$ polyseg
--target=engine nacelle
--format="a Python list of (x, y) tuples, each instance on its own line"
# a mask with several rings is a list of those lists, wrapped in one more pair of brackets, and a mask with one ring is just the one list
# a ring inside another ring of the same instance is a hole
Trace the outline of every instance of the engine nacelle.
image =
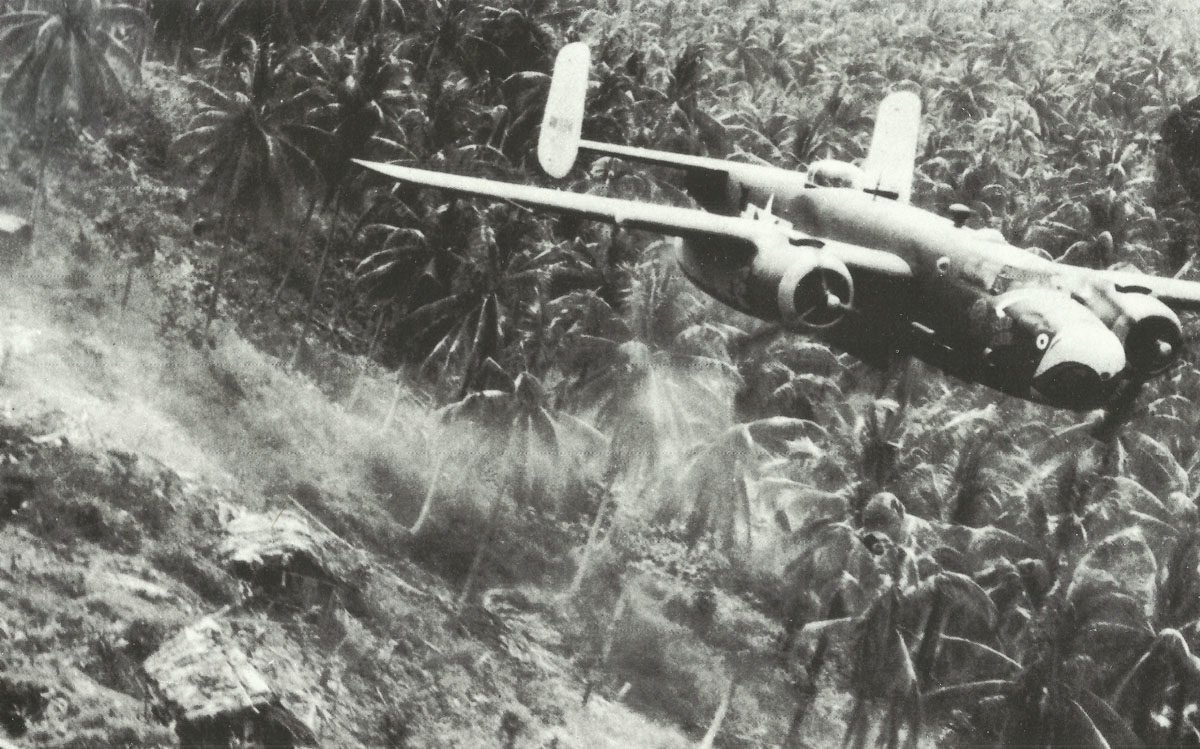
[(799, 247), (792, 250), (794, 258), (780, 279), (777, 291), (777, 303), (782, 322), (787, 326), (801, 329), (828, 328), (843, 319), (853, 302), (853, 281), (847, 266), (839, 259), (812, 247)]
[(1181, 324), (1177, 315), (1161, 301), (1146, 294), (1117, 292), (1114, 296), (1114, 302), (1121, 311), (1121, 315), (1111, 326), (1114, 332), (1123, 343), (1129, 365), (1137, 371), (1155, 375), (1172, 365), (1182, 352), (1183, 340)]
[(1183, 349), (1182, 326), (1176, 313), (1160, 300), (1146, 293), (1107, 288), (1084, 300), (1088, 307), (1106, 323), (1124, 346), (1128, 366), (1138, 373), (1150, 375), (1162, 372), (1177, 360)]

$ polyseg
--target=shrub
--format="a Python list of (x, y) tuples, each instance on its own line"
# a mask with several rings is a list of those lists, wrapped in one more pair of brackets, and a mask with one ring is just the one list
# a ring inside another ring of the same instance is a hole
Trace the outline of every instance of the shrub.
[(225, 605), (238, 602), (241, 596), (241, 590), (237, 581), (227, 572), (213, 562), (197, 554), (195, 550), (183, 545), (179, 545), (156, 550), (151, 557), (153, 562), (158, 569), (186, 585), (208, 603), (215, 605)]
[(706, 725), (727, 687), (729, 679), (721, 656), (701, 643), (685, 628), (668, 620), (657, 603), (638, 594), (633, 594), (625, 616), (615, 626), (612, 648), (606, 669), (633, 686), (627, 699), (641, 708), (658, 713), (688, 729), (695, 729)]

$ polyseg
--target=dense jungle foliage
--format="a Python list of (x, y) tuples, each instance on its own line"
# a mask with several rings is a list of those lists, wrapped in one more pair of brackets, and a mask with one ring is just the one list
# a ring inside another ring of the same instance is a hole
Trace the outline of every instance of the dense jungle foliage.
[[(42, 234), (54, 216), (46, 174), (84, 168), (126, 185), (76, 198), (95, 222), (70, 249), (82, 268), (89, 240), (111, 244), (127, 271), (122, 309), (138, 274), (159, 273), (160, 335), (219, 352), (217, 331), (231, 327), (349, 413), (366, 415), (405, 450), (379, 473), (411, 477), (411, 487), (372, 508), (309, 506), (338, 531), (417, 564), (453, 586), (457, 627), (508, 588), (545, 604), (583, 699), (618, 700), (708, 746), (1200, 746), (1200, 367), (1194, 355), (1146, 389), (1123, 432), (1104, 444), (1088, 436), (1088, 417), (1022, 403), (915, 364), (889, 377), (803, 336), (759, 335), (763, 325), (711, 302), (681, 278), (662, 239), (392, 183), (351, 164), (356, 157), (549, 186), (533, 153), (555, 52), (568, 41), (587, 40), (593, 53), (585, 138), (799, 168), (817, 158), (863, 158), (878, 101), (897, 86), (919, 92), (925, 109), (913, 202), (936, 211), (961, 202), (1010, 241), (1068, 263), (1200, 278), (1200, 103), (1200, 21), (1184, 0), (913, 0), (495, 0), (149, 0), (122, 5), (95, 0), (0, 0), (0, 56), (11, 168), (25, 184), (0, 193), (0, 207), (26, 214)], [(604, 158), (580, 162), (560, 188), (679, 204), (689, 201), (673, 174)], [(346, 730), (365, 744), (440, 745), (433, 706), (399, 707), (379, 694), (387, 721)], [(527, 703), (532, 715), (504, 712), (498, 745), (545, 746), (521, 725), (562, 721)], [(192, 225), (164, 282), (165, 212)], [(379, 639), (395, 624), (350, 610)], [(674, 745), (644, 733), (645, 746)]]

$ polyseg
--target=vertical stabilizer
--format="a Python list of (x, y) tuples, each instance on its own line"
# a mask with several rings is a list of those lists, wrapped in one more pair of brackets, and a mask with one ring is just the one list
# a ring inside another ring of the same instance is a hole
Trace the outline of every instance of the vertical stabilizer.
[(914, 92), (898, 91), (888, 95), (880, 104), (868, 155), (862, 166), (863, 172), (862, 186), (864, 190), (903, 202), (909, 202), (912, 186), (921, 113), (920, 98)]
[(544, 171), (552, 177), (559, 178), (565, 177), (574, 164), (579, 148), (590, 64), (589, 48), (582, 41), (565, 45), (557, 56), (539, 137), (538, 148), (538, 160)]

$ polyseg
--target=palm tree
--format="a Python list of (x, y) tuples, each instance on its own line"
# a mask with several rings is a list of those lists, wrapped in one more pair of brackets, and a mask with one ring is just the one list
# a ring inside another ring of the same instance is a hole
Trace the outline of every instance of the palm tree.
[[(302, 74), (300, 85), (311, 102), (303, 118), (318, 137), (307, 145), (322, 174), (326, 188), (325, 203), (333, 205), (333, 213), (314, 277), (303, 324), (292, 357), (293, 365), (311, 328), (316, 303), (343, 206), (346, 186), (357, 170), (350, 159), (374, 157), (381, 146), (396, 145), (378, 136), (393, 116), (392, 108), (403, 96), (394, 86), (397, 69), (396, 62), (384, 48), (383, 37), (377, 37), (369, 44), (349, 54), (324, 45), (302, 48), (301, 55), (309, 70)], [(280, 288), (287, 282), (286, 272)]]
[(679, 490), (674, 500), (681, 505), (677, 513), (684, 518), (684, 539), (693, 546), (705, 535), (712, 534), (719, 548), (752, 547), (754, 527), (758, 518), (752, 505), (751, 484), (763, 476), (765, 462), (787, 450), (789, 442), (798, 443), (820, 433), (811, 422), (783, 417), (773, 417), (735, 425), (701, 446), (687, 462), (679, 479)]
[[(845, 396), (839, 383), (847, 369), (834, 352), (822, 343), (789, 337), (779, 339), (758, 350), (750, 349), (754, 333), (731, 341), (743, 385), (737, 393), (736, 402), (740, 417), (748, 419), (762, 418), (777, 414), (825, 424), (831, 420), (828, 416), (833, 405), (844, 402)], [(765, 328), (767, 334), (774, 335), (778, 328)]]
[[(954, 613), (960, 626), (973, 620), (989, 632), (995, 625), (998, 612), (985, 590), (966, 575), (940, 570), (918, 581), (913, 578), (916, 569), (907, 550), (882, 537), (876, 562), (889, 582), (860, 614), (808, 623), (799, 634), (799, 642), (823, 652), (832, 637), (839, 636), (849, 641), (853, 655), (851, 682), (853, 702), (844, 740), (844, 746), (865, 747), (870, 728), (871, 703), (885, 703), (884, 723), (879, 732), (881, 745), (899, 748), (902, 729), (907, 725), (904, 747), (917, 747), (923, 719), (922, 694), (930, 686), (946, 627)], [(920, 637), (910, 646), (905, 633), (918, 629)]]
[[(581, 421), (551, 408), (549, 395), (538, 379), (526, 372), (511, 380), (490, 358), (484, 366), (492, 376), (503, 381), (504, 389), (483, 390), (472, 393), (443, 410), (443, 421), (469, 419), (484, 428), (486, 437), (479, 446), (478, 460), (500, 468), (499, 493), (492, 501), (488, 520), (459, 597), (460, 605), (469, 599), (484, 559), (496, 535), (505, 500), (510, 500), (518, 506), (531, 506), (545, 509), (565, 483), (562, 469), (569, 459), (573, 447), (585, 456), (604, 443), (599, 433)], [(432, 485), (414, 528), (417, 532), (427, 517), (434, 497)]]
[[(1182, 746), (1198, 737), (1196, 729), (1187, 716), (1188, 707), (1193, 704), (1200, 687), (1200, 659), (1195, 655), (1187, 637), (1179, 629), (1165, 628), (1156, 635), (1154, 640), (1122, 680), (1113, 697), (1115, 707), (1130, 718), (1130, 727), (1139, 736), (1144, 738), (1149, 746)], [(1157, 715), (1167, 718), (1165, 729), (1153, 719)]]
[(683, 460), (689, 441), (699, 440), (730, 422), (730, 388), (738, 374), (728, 363), (712, 357), (655, 351), (632, 335), (632, 331), (602, 299), (588, 294), (590, 313), (576, 318), (560, 345), (558, 364), (574, 382), (563, 397), (582, 411), (595, 413), (595, 423), (610, 439), (600, 496), (571, 589), (580, 588), (593, 553), (601, 539), (600, 530), (616, 507), (619, 494), (632, 498), (643, 496), (662, 476), (663, 468)]
[(405, 7), (405, 0), (362, 0), (357, 5), (348, 23), (349, 37), (357, 44), (361, 44), (386, 32), (389, 28), (396, 27), (404, 29), (408, 22), (408, 13)]
[(149, 0), (145, 7), (148, 21), (152, 28), (154, 45), (170, 60), (180, 72), (188, 72), (194, 69), (196, 63), (194, 57), (193, 49), (200, 36), (199, 26), (201, 19), (199, 4), (182, 3), (177, 0)]
[[(1142, 651), (1116, 687), (1111, 702), (1118, 711), (1129, 719), (1132, 729), (1150, 745), (1180, 745), (1186, 732), (1195, 732), (1187, 717), (1187, 707), (1200, 691), (1200, 661), (1191, 653), (1196, 646), (1195, 631), (1200, 619), (1200, 533), (1190, 530), (1180, 534), (1161, 565), (1153, 598), (1154, 608), (1150, 623), (1155, 631), (1154, 638)], [(1129, 638), (1127, 650), (1134, 650), (1139, 639)], [(1156, 714), (1167, 720), (1155, 720)]]
[[(499, 206), (487, 212), (467, 238), (467, 246), (447, 248), (456, 256), (449, 284), (444, 293), (408, 309), (396, 326), (409, 350), (419, 356), (423, 370), (437, 372), (440, 384), (456, 381), (458, 399), (481, 386), (481, 367), (488, 358), (498, 359), (511, 338), (517, 320), (529, 306), (539, 303), (539, 292), (551, 270), (551, 258), (544, 253), (534, 254), (526, 248), (536, 245), (536, 227), (521, 215)], [(460, 225), (452, 228), (457, 234), (467, 228)], [(499, 217), (499, 221), (489, 222), (490, 217)]]
[(736, 372), (726, 363), (710, 357), (673, 355), (663, 351), (656, 352), (639, 340), (616, 341), (594, 338), (575, 344), (591, 348), (590, 355), (566, 354), (588, 363), (580, 365), (581, 380), (568, 399), (583, 409), (596, 409), (596, 423), (613, 439), (609, 459), (613, 477), (623, 477), (634, 486), (643, 486), (653, 478), (660, 467), (682, 459), (690, 442), (702, 440), (705, 435), (728, 424), (730, 419), (729, 388), (736, 380)]
[(418, 77), (429, 83), (444, 78), (447, 70), (456, 69), (475, 79), (479, 75), (478, 52), (484, 43), (478, 35), (479, 18), (484, 6), (464, 0), (431, 0), (418, 6), (421, 18), (413, 18), (411, 28), (415, 33), (408, 37), (399, 49), (401, 56), (413, 61)]
[(561, 11), (552, 15), (546, 11), (552, 3), (545, 0), (514, 0), (506, 7), (484, 6), (481, 11), (478, 35), (480, 41), (478, 65), (497, 80), (503, 80), (514, 74), (525, 71), (550, 72), (556, 34), (549, 22), (553, 21), (564, 22), (573, 14), (569, 11)]
[(390, 302), (402, 309), (414, 309), (444, 293), (457, 258), (441, 244), (430, 241), (421, 229), (384, 223), (371, 223), (361, 229), (362, 238), (373, 245), (378, 240), (378, 248), (361, 261), (355, 271), (357, 282), (368, 299), (378, 302)]
[(1163, 121), (1159, 130), (1166, 153), (1166, 162), (1172, 166), (1175, 173), (1176, 179), (1180, 181), (1193, 202), (1200, 202), (1200, 151), (1197, 147), (1200, 142), (1200, 97), (1195, 97), (1180, 107), (1173, 109)]
[(0, 52), (20, 54), (20, 61), (6, 82), (0, 101), (28, 122), (72, 115), (88, 125), (99, 122), (108, 106), (123, 98), (122, 76), (140, 81), (140, 64), (113, 32), (118, 27), (144, 28), (146, 17), (140, 10), (130, 5), (108, 5), (96, 0), (59, 0), (47, 9), (10, 12), (0, 16)]
[[(989, 677), (935, 689), (927, 693), (927, 706), (935, 713), (958, 706), (968, 711), (970, 733), (998, 736), (1005, 746), (1135, 746), (1141, 744), (1129, 723), (1101, 697), (1104, 682), (1121, 663), (1123, 644), (1147, 642), (1152, 634), (1146, 625), (1143, 604), (1124, 590), (1111, 573), (1123, 565), (1113, 565), (1113, 556), (1147, 557), (1145, 546), (1117, 541), (1106, 551), (1082, 558), (1077, 566), (1060, 571), (1059, 581), (1026, 626), (1024, 635), (1016, 641), (1017, 651), (1005, 660), (996, 657)], [(1008, 673), (996, 674), (995, 669), (1001, 667)], [(1119, 643), (1115, 653), (1111, 643)]]
[(0, 95), (0, 103), (30, 125), (39, 122), (45, 123), (38, 175), (29, 225), (36, 227), (36, 216), (42, 194), (50, 141), (61, 116), (68, 116), (88, 125), (98, 124), (109, 107), (121, 101), (124, 95), (122, 79), (140, 80), (140, 63), (112, 32), (119, 27), (144, 28), (146, 16), (137, 8), (127, 5), (106, 5), (97, 0), (60, 0), (45, 10), (23, 10), (0, 14), (0, 54), (20, 55), (20, 61), (7, 80)]
[(298, 129), (291, 118), (297, 103), (295, 98), (281, 101), (275, 97), (275, 80), (280, 72), (272, 61), (272, 46), (246, 40), (253, 53), (253, 64), (243, 66), (239, 72), (239, 90), (228, 93), (200, 81), (193, 82), (193, 89), (203, 103), (203, 109), (190, 121), (188, 131), (175, 140), (172, 148), (181, 153), (190, 155), (187, 168), (201, 167), (207, 172), (199, 190), (202, 195), (223, 202), (225, 241), (218, 262), (215, 281), (206, 316), (205, 333), (215, 316), (232, 247), (233, 232), (240, 218), (259, 226), (286, 214), (295, 208), (298, 187), (315, 176), (315, 165), (295, 141)]
[(302, 32), (306, 31), (305, 21), (316, 22), (320, 19), (313, 18), (315, 7), (305, 7), (304, 0), (199, 0), (200, 16), (210, 28), (210, 33), (226, 42), (248, 35), (261, 44), (272, 43), (286, 45), (293, 45), (298, 42)]

